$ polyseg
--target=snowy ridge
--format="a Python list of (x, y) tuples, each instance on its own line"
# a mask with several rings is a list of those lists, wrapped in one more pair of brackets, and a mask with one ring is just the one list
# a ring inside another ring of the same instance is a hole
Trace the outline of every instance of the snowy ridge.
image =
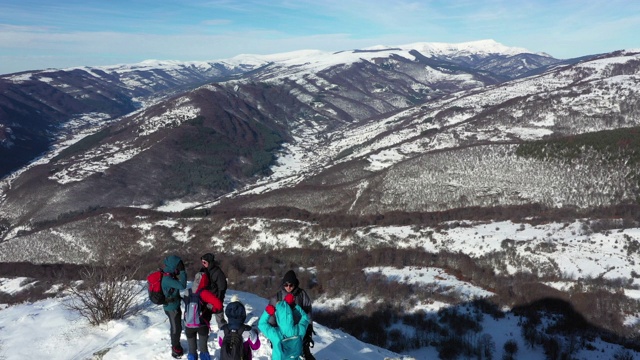
[(351, 63), (364, 59), (370, 60), (374, 58), (384, 57), (390, 54), (396, 54), (408, 58), (414, 58), (408, 53), (413, 50), (417, 50), (427, 56), (441, 55), (460, 56), (472, 53), (477, 54), (496, 54), (508, 56), (532, 52), (524, 48), (510, 47), (501, 44), (493, 40), (482, 40), (473, 42), (459, 43), (453, 43), (421, 42), (396, 46), (389, 46), (379, 45), (365, 48), (361, 50), (331, 52), (316, 50), (304, 50), (268, 55), (259, 55), (247, 54), (239, 55), (231, 59), (236, 63), (250, 63), (257, 64), (269, 62), (276, 62), (285, 65), (304, 65), (321, 64), (326, 66)]
[[(464, 54), (495, 54), (512, 56), (524, 53), (534, 53), (528, 49), (517, 47), (510, 47), (499, 43), (491, 39), (459, 43), (421, 42), (398, 46), (397, 47), (407, 51), (412, 50), (416, 50), (422, 53), (426, 56), (443, 55), (454, 56), (461, 56)], [(547, 54), (541, 53), (537, 54), (547, 56)]]
[[(445, 43), (434, 43), (422, 42), (398, 46), (386, 46), (378, 45), (361, 50), (330, 52), (315, 50), (305, 50), (269, 55), (239, 55), (232, 60), (242, 63), (261, 64), (274, 62), (277, 67), (284, 67), (288, 69), (281, 77), (290, 76), (294, 73), (315, 73), (333, 66), (352, 64), (363, 60), (370, 61), (377, 58), (387, 57), (392, 54), (413, 60), (414, 56), (409, 53), (416, 50), (428, 57), (439, 56), (468, 56), (472, 54), (488, 54), (511, 56), (523, 53), (532, 53), (526, 49), (505, 46), (492, 40), (482, 40), (473, 42), (455, 44)], [(273, 75), (276, 71), (268, 75)]]
[[(16, 82), (29, 80), (32, 74), (44, 74), (59, 71), (83, 70), (91, 73), (96, 70), (123, 75), (137, 71), (154, 70), (175, 71), (181, 68), (194, 68), (204, 71), (215, 70), (216, 65), (221, 65), (230, 70), (239, 67), (258, 67), (272, 62), (293, 65), (297, 64), (314, 63), (336, 64), (344, 61), (353, 62), (360, 58), (380, 57), (388, 52), (411, 58), (407, 55), (410, 50), (416, 50), (427, 56), (443, 55), (450, 56), (464, 56), (470, 54), (496, 54), (510, 56), (525, 53), (534, 53), (524, 48), (506, 46), (491, 39), (459, 43), (421, 42), (402, 45), (387, 46), (379, 45), (363, 48), (364, 51), (347, 51), (333, 52), (309, 49), (289, 52), (263, 55), (253, 54), (240, 54), (230, 58), (205, 61), (186, 61), (149, 59), (137, 63), (100, 66), (85, 66), (24, 72), (16, 75), (10, 74), (1, 75)], [(543, 53), (536, 53), (540, 55), (549, 56)], [(402, 49), (399, 53), (397, 49)]]

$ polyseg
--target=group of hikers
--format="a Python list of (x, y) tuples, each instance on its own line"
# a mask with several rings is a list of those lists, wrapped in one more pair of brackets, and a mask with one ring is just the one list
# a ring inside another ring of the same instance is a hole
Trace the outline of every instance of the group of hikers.
[[(210, 360), (211, 356), (207, 346), (210, 330), (210, 322), (214, 315), (219, 329), (217, 335), (221, 351), (219, 359), (252, 360), (252, 351), (261, 348), (258, 330), (268, 339), (272, 349), (272, 360), (293, 359), (316, 360), (309, 350), (313, 348), (312, 303), (307, 293), (302, 289), (294, 271), (290, 269), (283, 277), (280, 288), (271, 299), (259, 319), (257, 329), (245, 323), (247, 315), (244, 305), (234, 295), (225, 308), (223, 304), (227, 288), (226, 276), (216, 262), (213, 253), (205, 253), (200, 259), (202, 266), (195, 275), (191, 287), (183, 297), (179, 292), (187, 289), (187, 274), (182, 259), (174, 254), (165, 258), (161, 287), (164, 297), (163, 308), (169, 320), (170, 327), (171, 353), (174, 358), (180, 358), (185, 354), (180, 339), (184, 325), (188, 346), (187, 360), (197, 360), (199, 355), (200, 360)], [(183, 317), (182, 304), (185, 308)]]

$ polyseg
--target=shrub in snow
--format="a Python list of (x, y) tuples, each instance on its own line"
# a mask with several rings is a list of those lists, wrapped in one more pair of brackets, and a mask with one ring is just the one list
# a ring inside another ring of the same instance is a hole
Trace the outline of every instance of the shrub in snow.
[(82, 281), (79, 285), (70, 287), (70, 291), (73, 295), (71, 299), (67, 304), (68, 308), (77, 312), (84, 317), (93, 325), (98, 325), (112, 320), (124, 318), (138, 313), (140, 308), (136, 306), (136, 296), (145, 289), (135, 279), (135, 271), (122, 267), (118, 267), (114, 265), (101, 268), (87, 267), (82, 271)]

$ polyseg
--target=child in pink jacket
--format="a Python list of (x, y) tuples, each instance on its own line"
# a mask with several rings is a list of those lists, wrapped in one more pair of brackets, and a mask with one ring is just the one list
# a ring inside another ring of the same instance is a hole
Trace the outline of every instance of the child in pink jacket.
[(252, 351), (260, 348), (260, 341), (258, 335), (257, 330), (248, 325), (245, 324), (246, 318), (246, 311), (244, 306), (235, 295), (232, 298), (230, 303), (226, 306), (225, 313), (227, 317), (227, 323), (221, 327), (218, 333), (218, 342), (221, 348), (221, 352), (225, 351), (223, 345), (224, 337), (228, 335), (231, 331), (241, 332), (243, 340), (244, 354), (243, 360), (252, 360)]

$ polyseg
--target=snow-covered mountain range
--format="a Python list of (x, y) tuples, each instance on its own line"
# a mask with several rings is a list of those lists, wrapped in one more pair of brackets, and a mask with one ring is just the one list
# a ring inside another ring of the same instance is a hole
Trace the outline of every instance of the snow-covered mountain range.
[[(0, 76), (0, 122), (2, 154), (23, 153), (22, 148), (37, 149), (19, 161), (2, 163), (10, 172), (0, 183), (0, 262), (95, 264), (116, 256), (136, 261), (173, 252), (193, 255), (208, 249), (225, 255), (223, 265), (240, 289), (265, 296), (270, 285), (247, 281), (256, 271), (277, 272), (281, 263), (303, 267), (314, 287), (313, 296), (328, 305), (340, 296), (330, 287), (336, 276), (354, 277), (338, 304), (371, 314), (381, 304), (372, 297), (408, 292), (412, 305), (393, 309), (396, 322), (417, 321), (404, 315), (435, 303), (471, 305), (477, 298), (488, 297), (501, 307), (546, 306), (550, 297), (569, 304), (596, 328), (605, 331), (611, 343), (637, 345), (640, 311), (638, 299), (640, 248), (640, 167), (640, 106), (640, 51), (626, 50), (565, 61), (488, 41), (460, 44), (421, 43), (398, 46), (382, 46), (332, 53), (309, 50), (273, 55), (245, 55), (210, 63), (147, 62), (134, 65), (40, 71)], [(478, 289), (469, 297), (464, 284), (449, 288), (401, 281), (418, 270), (442, 279), (452, 276)], [(416, 348), (442, 349), (450, 337), (421, 332), (415, 323), (409, 329)], [(559, 346), (569, 352), (568, 333), (541, 327), (530, 347), (549, 346), (551, 333), (564, 337)], [(391, 337), (374, 339), (390, 349), (394, 343)], [(368, 341), (374, 337), (366, 333), (355, 334)], [(594, 297), (611, 305), (592, 304)], [(371, 273), (384, 268), (385, 276)]]
[[(0, 127), (0, 149), (2, 156), (0, 163), (0, 177), (26, 164), (45, 151), (62, 135), (68, 135), (65, 124), (91, 113), (91, 118), (102, 123), (107, 119), (117, 118), (168, 94), (177, 93), (204, 84), (236, 77), (271, 64), (273, 71), (308, 73), (343, 64), (351, 64), (366, 59), (396, 56), (412, 59), (408, 52), (416, 52), (422, 58), (444, 68), (458, 67), (455, 71), (462, 77), (467, 72), (490, 74), (503, 80), (560, 61), (545, 55), (531, 54), (523, 49), (509, 48), (489, 40), (460, 44), (421, 43), (385, 49), (381, 47), (335, 54), (317, 51), (300, 51), (291, 53), (271, 55), (240, 55), (235, 58), (209, 62), (146, 61), (139, 64), (42, 70), (0, 75)], [(273, 72), (263, 72), (262, 78), (273, 77)], [(480, 82), (496, 82), (490, 79), (484, 79)], [(457, 83), (466, 82), (460, 78)], [(477, 86), (472, 83), (464, 86)]]

